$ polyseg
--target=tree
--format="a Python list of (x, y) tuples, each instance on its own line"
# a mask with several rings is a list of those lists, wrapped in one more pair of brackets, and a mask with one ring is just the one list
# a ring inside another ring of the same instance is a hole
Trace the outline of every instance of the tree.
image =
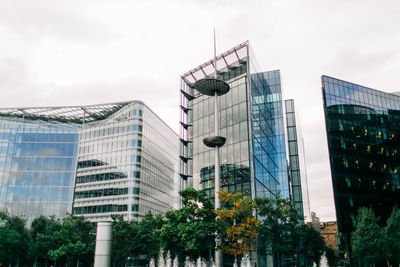
[(27, 261), (27, 253), (30, 241), (27, 228), (26, 227), (26, 221), (18, 216), (10, 216), (7, 211), (1, 211), (0, 214), (0, 261), (1, 263), (13, 265), (15, 261), (16, 266), (19, 266), (20, 263)]
[(122, 215), (112, 215), (113, 222), (112, 243), (112, 258), (115, 263), (120, 263), (122, 262), (125, 266), (126, 258), (131, 257), (135, 249), (134, 247), (135, 237), (137, 232), (137, 228), (134, 222), (125, 221)]
[(113, 227), (112, 250), (113, 260), (115, 264), (121, 264), (125, 265), (126, 258), (134, 258), (138, 259), (139, 257), (148, 264), (152, 257), (154, 258), (156, 263), (160, 249), (160, 244), (157, 231), (161, 228), (164, 223), (163, 219), (161, 215), (154, 216), (150, 213), (147, 213), (141, 221), (137, 224), (133, 221), (125, 221), (122, 215), (113, 215)]
[(6, 227), (2, 226), (1, 228), (0, 226), (0, 263), (3, 263), (4, 265), (11, 264), (13, 260), (14, 259), (15, 259), (14, 251), (18, 246), (20, 235), (14, 230), (9, 229)]
[(257, 206), (254, 201), (248, 198), (244, 198), (241, 193), (232, 194), (225, 191), (220, 191), (218, 194), (221, 201), (221, 208), (216, 211), (218, 217), (217, 221), (221, 223), (222, 227), (221, 231), (219, 233), (220, 242), (219, 247), (224, 253), (240, 257), (245, 253), (251, 251), (254, 240), (258, 235), (258, 229), (260, 222), (253, 215), (254, 210)]
[(319, 266), (320, 261), (326, 247), (324, 241), (319, 232), (318, 232), (313, 228), (309, 226), (301, 226), (301, 230), (302, 236), (301, 238), (303, 241), (302, 253), (304, 253), (308, 259), (307, 262), (314, 262)]
[(85, 220), (85, 218), (80, 216), (67, 215), (63, 220), (59, 229), (53, 234), (57, 241), (57, 245), (48, 252), (49, 257), (56, 262), (60, 258), (67, 263), (76, 263), (77, 267), (80, 264), (87, 266), (93, 261), (94, 257), (95, 230), (93, 224)]
[(37, 263), (42, 261), (47, 262), (49, 258), (48, 252), (59, 242), (54, 235), (56, 231), (59, 231), (61, 227), (61, 222), (53, 216), (49, 217), (40, 216), (32, 221), (31, 226), (29, 233), (32, 241), (30, 245), (29, 252), (30, 255), (34, 260), (35, 267)]
[(212, 252), (215, 248), (215, 239), (219, 224), (216, 220), (216, 215), (212, 210), (213, 206), (203, 190), (198, 191), (192, 188), (189, 188), (180, 192), (182, 198), (183, 208), (176, 210), (168, 211), (165, 216), (167, 221), (158, 232), (160, 237), (161, 245), (165, 251), (169, 251), (172, 257), (178, 256), (179, 266), (183, 266), (186, 256), (193, 260), (195, 260), (200, 257), (209, 261)]
[(357, 221), (355, 230), (351, 236), (351, 244), (354, 255), (366, 264), (373, 265), (381, 260), (385, 258), (384, 241), (384, 232), (378, 225), (378, 221), (372, 209), (371, 208), (361, 207), (358, 211)]
[(295, 255), (300, 249), (301, 238), (303, 238), (304, 228), (302, 228), (302, 223), (303, 219), (294, 207), (292, 202), (288, 199), (282, 198), (279, 193), (273, 198), (256, 198), (256, 200), (258, 214), (262, 219), (261, 221), (259, 246), (260, 254), (267, 250), (271, 250), (276, 262), (279, 264), (282, 256), (286, 254), (289, 255)]
[(153, 258), (156, 265), (159, 254), (161, 246), (159, 240), (158, 230), (161, 229), (165, 222), (164, 221), (161, 215), (153, 216), (149, 211), (144, 217), (137, 226), (137, 234), (135, 240), (137, 244), (137, 248), (138, 254), (145, 256), (148, 261)]
[(328, 265), (331, 267), (337, 266), (339, 259), (339, 258), (336, 254), (335, 249), (334, 251), (331, 247), (327, 246), (326, 248), (325, 246), (325, 255), (327, 259)]
[(395, 206), (389, 218), (388, 218), (386, 226), (384, 230), (385, 232), (386, 245), (386, 249), (388, 257), (389, 260), (398, 265), (400, 264), (400, 209), (396, 206)]

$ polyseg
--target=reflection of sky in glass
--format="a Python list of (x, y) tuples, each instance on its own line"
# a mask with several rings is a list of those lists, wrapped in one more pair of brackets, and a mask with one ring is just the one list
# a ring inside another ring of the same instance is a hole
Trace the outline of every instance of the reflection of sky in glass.
[(23, 215), (32, 218), (41, 215), (51, 215), (62, 216), (71, 211), (71, 206), (74, 183), (78, 136), (77, 129), (68, 124), (64, 127), (59, 124), (35, 124), (1, 121), (0, 126), (0, 189), (0, 208), (6, 208), (14, 214)]
[[(279, 70), (257, 74), (257, 64), (251, 47), (246, 42), (216, 57), (217, 59), (218, 78), (228, 82), (231, 90), (225, 95), (218, 97), (220, 122), (220, 135), (226, 137), (226, 143), (220, 150), (221, 164), (225, 166), (249, 166), (251, 175), (255, 177), (255, 196), (270, 196), (281, 190), (283, 197), (289, 196), (286, 156), (285, 133)], [(197, 80), (212, 75), (214, 70), (211, 64), (211, 60), (182, 75), (180, 104), (181, 108), (181, 128), (180, 135), (182, 142), (180, 154), (182, 159), (180, 169), (182, 180), (181, 187), (197, 187), (210, 189), (210, 197), (214, 196), (213, 188), (214, 152), (202, 144), (203, 138), (214, 134), (214, 104), (212, 98), (200, 94), (190, 86)], [(242, 191), (234, 187), (240, 183), (229, 182), (228, 192)], [(249, 89), (251, 93), (251, 102), (248, 98)], [(253, 137), (247, 136), (252, 131)], [(253, 148), (252, 155), (248, 155)], [(241, 192), (248, 192), (247, 188)], [(248, 129), (250, 124), (253, 129)]]
[[(220, 149), (220, 155), (222, 170), (231, 169), (228, 173), (234, 173), (245, 166), (249, 167), (247, 115), (246, 82), (246, 76), (242, 75), (247, 71), (246, 64), (242, 64), (241, 66), (223, 74), (219, 77), (229, 83), (230, 87), (230, 91), (226, 94), (218, 97), (220, 122), (220, 135), (226, 137), (226, 143)], [(189, 118), (188, 123), (193, 126), (189, 128), (188, 140), (191, 142), (188, 149), (188, 155), (192, 155), (189, 164), (189, 174), (194, 176), (188, 179), (188, 184), (194, 188), (205, 189), (210, 198), (214, 199), (214, 185), (215, 153), (214, 149), (209, 148), (203, 144), (203, 137), (214, 135), (214, 98), (203, 95), (201, 95), (190, 102), (188, 107), (193, 110), (192, 114)], [(223, 179), (223, 172), (221, 171), (221, 186), (230, 192), (241, 192), (245, 195), (250, 195), (250, 186), (248, 180), (238, 182), (233, 179)]]
[(379, 91), (366, 87), (332, 78), (323, 75), (322, 80), (326, 97), (327, 105), (328, 107), (333, 105), (344, 104), (358, 105), (371, 108), (377, 112), (387, 114), (388, 109), (396, 110), (400, 110), (400, 96), (395, 95), (386, 93)]
[[(138, 102), (134, 102), (123, 108), (110, 119), (104, 121), (100, 124), (88, 124), (82, 129), (80, 138), (75, 195), (73, 206), (73, 214), (82, 215), (87, 219), (94, 222), (99, 221), (110, 220), (110, 214), (121, 214), (126, 219), (138, 221), (149, 211), (153, 214), (164, 213), (173, 207), (173, 200), (174, 180), (177, 174), (178, 150), (177, 144), (178, 136), (162, 122), (160, 118), (144, 105)], [(121, 194), (117, 189), (109, 192), (108, 188), (121, 189)]]
[(289, 197), (288, 182), (286, 160), (286, 150), (283, 117), (283, 111), (281, 95), (280, 78), (279, 71), (271, 71), (269, 72), (252, 74), (252, 105), (253, 127), (254, 149), (255, 177), (258, 180), (256, 186), (257, 196), (270, 196), (270, 193), (274, 194), (279, 190), (284, 197)]

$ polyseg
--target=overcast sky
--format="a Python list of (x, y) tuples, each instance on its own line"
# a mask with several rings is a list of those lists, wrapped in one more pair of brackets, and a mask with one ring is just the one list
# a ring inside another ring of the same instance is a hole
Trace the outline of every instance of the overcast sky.
[(0, 0), (0, 107), (16, 107), (66, 105), (82, 105), (115, 102), (135, 99), (143, 101), (178, 132), (179, 76), (185, 72), (210, 59), (213, 55), (213, 26), (217, 32), (217, 54), (222, 52), (246, 40), (250, 41), (262, 71), (281, 69), (284, 98), (294, 98), (301, 119), (305, 143), (311, 208), (323, 220), (334, 220), (335, 216), (323, 114), (320, 76), (324, 74), (387, 92), (398, 91), (400, 63), (400, 0), (264, 0), (260, 1), (212, 0), (151, 0), (143, 1), (95, 0), (67, 1), (53, 0)]

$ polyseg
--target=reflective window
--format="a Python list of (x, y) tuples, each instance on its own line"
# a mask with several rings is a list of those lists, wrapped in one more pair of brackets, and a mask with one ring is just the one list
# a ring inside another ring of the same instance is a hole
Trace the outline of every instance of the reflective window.
[[(323, 76), (322, 80), (327, 133), (336, 208), (336, 212), (339, 220), (338, 224), (340, 231), (349, 234), (354, 228), (351, 214), (356, 214), (360, 206), (373, 207), (377, 216), (381, 217), (383, 222), (390, 215), (393, 205), (400, 203), (400, 187), (396, 173), (400, 166), (400, 156), (397, 152), (400, 148), (400, 110), (399, 106), (400, 96), (381, 92), (365, 87)], [(346, 97), (341, 96), (339, 92), (344, 92)], [(338, 90), (331, 90), (332, 86)]]
[(3, 177), (0, 181), (0, 209), (6, 208), (13, 214), (26, 216), (29, 221), (40, 215), (48, 216), (53, 215), (60, 217), (71, 211), (71, 206), (73, 194), (76, 166), (76, 159), (78, 148), (78, 127), (67, 125), (48, 123), (39, 124), (35, 123), (0, 120), (0, 173)]

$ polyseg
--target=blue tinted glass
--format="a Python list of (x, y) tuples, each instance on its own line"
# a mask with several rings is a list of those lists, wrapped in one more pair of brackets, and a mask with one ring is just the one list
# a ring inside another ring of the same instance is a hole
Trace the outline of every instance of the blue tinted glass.
[[(260, 191), (257, 189), (258, 193), (262, 192), (265, 194), (275, 193), (281, 190), (283, 197), (288, 197), (289, 192), (288, 187), (288, 182), (286, 162), (286, 153), (285, 136), (283, 118), (283, 107), (281, 93), (279, 71), (274, 71), (270, 73), (259, 73), (252, 75), (252, 99), (253, 130), (254, 150), (255, 176), (261, 185), (269, 189)], [(272, 179), (279, 182), (279, 186), (271, 182), (270, 175)], [(267, 193), (270, 189), (272, 191)]]
[[(0, 201), (4, 203), (4, 201), (10, 201), (14, 204), (8, 206), (13, 214), (24, 214), (28, 216), (49, 215), (53, 214), (58, 216), (65, 215), (67, 204), (60, 204), (60, 201), (68, 201), (69, 196), (72, 195), (75, 173), (75, 164), (76, 160), (72, 157), (76, 154), (77, 143), (70, 143), (67, 145), (60, 142), (77, 140), (78, 133), (72, 133), (64, 134), (61, 130), (60, 125), (47, 124), (44, 128), (43, 124), (13, 123), (13, 127), (18, 128), (18, 132), (14, 130), (0, 135), (2, 139), (6, 138), (8, 142), (8, 146), (1, 146), (0, 150), (6, 155), (6, 158), (0, 158), (0, 175), (9, 182), (1, 185)], [(53, 132), (57, 128), (58, 133)]]

